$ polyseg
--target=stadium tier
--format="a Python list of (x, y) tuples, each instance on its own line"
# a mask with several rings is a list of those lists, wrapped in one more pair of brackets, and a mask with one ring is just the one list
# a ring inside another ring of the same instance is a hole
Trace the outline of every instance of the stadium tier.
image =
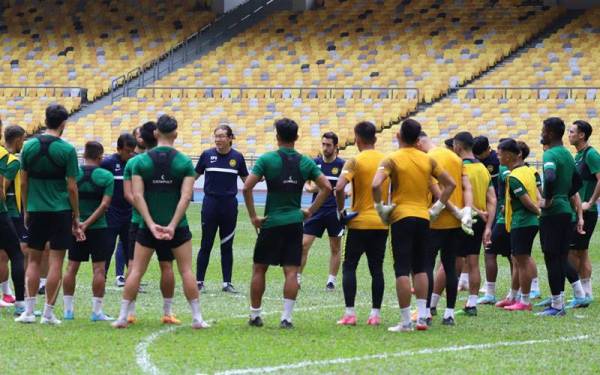
[[(486, 99), (466, 99), (456, 96), (443, 100), (414, 116), (422, 125), (424, 129), (439, 145), (443, 145), (443, 141), (460, 131), (469, 131), (476, 135), (485, 135), (490, 139), (490, 143), (494, 144), (501, 138), (510, 137), (525, 141), (531, 148), (530, 160), (541, 160), (542, 148), (540, 141), (541, 128), (543, 120), (552, 116), (561, 117), (568, 124), (581, 119), (589, 122), (596, 128), (600, 123), (598, 113), (600, 109), (600, 100), (552, 99), (540, 100), (536, 98)], [(398, 147), (396, 136), (399, 127), (395, 126), (383, 131), (378, 137), (378, 148), (385, 152), (391, 152)], [(345, 156), (354, 155), (357, 151), (354, 145), (341, 152)], [(600, 134), (592, 133), (591, 144), (600, 144)], [(569, 144), (567, 140), (565, 134), (565, 143)]]
[[(477, 86), (503, 86), (588, 87), (600, 86), (600, 75), (597, 68), (597, 63), (600, 58), (600, 43), (598, 43), (600, 32), (600, 9), (590, 9), (558, 31), (509, 63), (492, 72), (477, 82)], [(589, 93), (579, 90), (578, 94), (582, 97)], [(590, 90), (590, 95), (595, 95), (597, 90)]]
[[(120, 132), (153, 117), (158, 113), (171, 111), (184, 122), (181, 144), (195, 154), (209, 145), (212, 129), (221, 121), (230, 122), (239, 136), (238, 147), (251, 154), (257, 155), (273, 148), (272, 119), (279, 116), (295, 117), (303, 128), (303, 135), (312, 136), (301, 149), (308, 152), (316, 150), (320, 133), (328, 129), (340, 132), (342, 144), (351, 139), (351, 128), (357, 120), (367, 119), (384, 126), (415, 109), (418, 102), (430, 102), (452, 88), (464, 84), (516, 49), (562, 14), (558, 7), (521, 6), (515, 1), (488, 3), (469, 1), (460, 3), (422, 0), (379, 2), (364, 1), (338, 2), (324, 9), (301, 13), (281, 12), (267, 19), (220, 46), (214, 51), (158, 81), (154, 84), (165, 89), (154, 92), (142, 89), (135, 98), (127, 98), (106, 109), (82, 118), (66, 134), (80, 150), (90, 135), (104, 142), (113, 142)], [(359, 97), (354, 93), (342, 90), (351, 87), (414, 88), (390, 94), (375, 90)], [(220, 87), (189, 92), (167, 87)], [(322, 95), (317, 88), (326, 93), (326, 87), (341, 88), (333, 95)], [(281, 88), (276, 95), (258, 87)], [(239, 87), (246, 87), (240, 95)], [(304, 87), (304, 92), (293, 88)]]
[(220, 123), (231, 124), (237, 137), (236, 148), (246, 154), (258, 155), (276, 148), (273, 124), (274, 120), (285, 116), (296, 119), (301, 127), (301, 139), (297, 147), (305, 153), (316, 154), (320, 148), (319, 138), (325, 131), (335, 131), (339, 136), (342, 144), (353, 139), (352, 126), (357, 122), (366, 119), (379, 124), (382, 119), (397, 120), (399, 115), (405, 115), (416, 106), (416, 100), (382, 99), (365, 98), (361, 99), (327, 98), (323, 99), (289, 98), (190, 98), (184, 97), (162, 98), (125, 98), (104, 109), (80, 119), (66, 130), (65, 137), (80, 149), (88, 139), (96, 139), (106, 145), (116, 146), (116, 139), (121, 132), (128, 131), (146, 121), (154, 121), (161, 113), (168, 113), (176, 117), (180, 124), (178, 146), (188, 154), (196, 156), (206, 149), (214, 146), (213, 130)]
[(79, 86), (87, 89), (90, 100), (108, 91), (113, 79), (135, 68), (160, 56), (213, 19), (214, 14), (196, 6), (197, 1), (189, 0), (164, 1), (160, 0), (118, 1), (83, 1), (67, 0), (57, 1), (16, 2), (5, 8), (0, 19), (0, 36), (3, 58), (0, 64), (0, 81), (3, 86)]
[(62, 104), (70, 113), (79, 108), (81, 101), (79, 90), (73, 89), (28, 89), (26, 95), (23, 89), (4, 89), (0, 87), (0, 117), (4, 125), (12, 125), (17, 124), (21, 126), (29, 133), (35, 132), (44, 122), (45, 110), (48, 105), (55, 103)]
[[(541, 124), (544, 119), (551, 116), (561, 117), (568, 123), (581, 119), (588, 121), (595, 127), (599, 125), (600, 99), (598, 95), (600, 80), (596, 67), (600, 49), (597, 36), (600, 31), (600, 10), (593, 9), (587, 11), (539, 43), (513, 59), (497, 67), (450, 98), (444, 99), (418, 114), (415, 118), (421, 121), (426, 131), (436, 138), (440, 143), (457, 131), (464, 130), (486, 135), (493, 141), (506, 136), (516, 137), (527, 142), (532, 150), (530, 159), (541, 160), (542, 150), (539, 140)], [(398, 127), (394, 126), (380, 134), (381, 147), (388, 151), (398, 146), (395, 137)], [(355, 147), (350, 147), (342, 152), (348, 156), (357, 152)], [(592, 134), (592, 142), (597, 144), (600, 140), (597, 134)]]

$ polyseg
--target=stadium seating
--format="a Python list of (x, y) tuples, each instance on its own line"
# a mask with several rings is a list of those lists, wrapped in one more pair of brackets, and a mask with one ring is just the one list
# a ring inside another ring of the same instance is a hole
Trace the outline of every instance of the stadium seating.
[(212, 13), (196, 7), (197, 2), (193, 0), (87, 1), (66, 0), (62, 1), (35, 1), (15, 2), (4, 10), (0, 20), (0, 38), (3, 56), (0, 66), (0, 82), (5, 86), (74, 86), (88, 89), (88, 98), (93, 99), (108, 91), (113, 79), (161, 55), (209, 22), (214, 17)]
[[(496, 70), (479, 81), (477, 86), (516, 86), (579, 87), (600, 87), (600, 73), (597, 68), (597, 63), (600, 58), (600, 43), (598, 43), (600, 32), (600, 9), (590, 9), (560, 30), (544, 40), (500, 69)], [(595, 95), (597, 90), (590, 90), (590, 92), (579, 91), (580, 97)]]
[[(64, 105), (69, 112), (76, 110), (81, 104), (81, 99), (78, 92), (64, 91), (49, 89), (31, 89), (27, 90), (27, 95), (23, 95), (23, 89), (19, 90), (13, 89), (4, 89), (0, 88), (0, 117), (4, 126), (13, 125), (20, 125), (29, 133), (35, 132), (44, 122), (45, 110), (47, 106), (54, 103), (58, 103)], [(5, 91), (11, 91), (11, 94)]]
[[(476, 135), (487, 135), (494, 144), (499, 138), (509, 136), (523, 140), (529, 144), (532, 150), (530, 159), (541, 160), (542, 148), (539, 141), (542, 121), (549, 116), (562, 117), (568, 125), (578, 119), (587, 120), (595, 129), (599, 124), (600, 97), (596, 88), (600, 85), (600, 76), (595, 68), (600, 57), (600, 45), (596, 36), (600, 31), (600, 10), (589, 10), (535, 46), (508, 63), (493, 70), (452, 97), (442, 100), (415, 116), (438, 143), (460, 130), (467, 130)], [(390, 151), (397, 147), (394, 137), (399, 127), (395, 126), (381, 134), (381, 150)], [(341, 154), (348, 156), (357, 153), (356, 147), (350, 147)], [(592, 134), (592, 144), (600, 144), (600, 134)], [(517, 87), (543, 87), (538, 89), (526, 89)]]
[[(523, 98), (515, 99), (466, 99), (455, 96), (437, 103), (413, 117), (423, 125), (425, 131), (439, 144), (459, 131), (469, 131), (476, 135), (486, 135), (490, 140), (490, 144), (495, 144), (500, 138), (511, 137), (525, 141), (531, 148), (530, 160), (541, 160), (542, 150), (540, 143), (540, 138), (542, 122), (545, 118), (553, 116), (561, 117), (567, 125), (578, 119), (583, 119), (589, 122), (596, 129), (600, 124), (600, 119), (598, 113), (600, 106), (600, 100), (552, 99)], [(396, 134), (398, 130), (398, 125), (383, 132), (379, 137), (378, 149), (388, 153), (397, 148)], [(358, 151), (352, 146), (342, 152), (343, 156), (352, 156)], [(592, 134), (591, 144), (600, 144), (600, 134), (596, 132)], [(564, 143), (568, 144), (566, 134)]]
[[(137, 98), (126, 98), (107, 109), (83, 118), (66, 135), (81, 148), (83, 141), (92, 135), (106, 142), (114, 141), (120, 132), (164, 112), (172, 112), (182, 120), (181, 144), (195, 154), (212, 143), (210, 136), (212, 128), (220, 121), (230, 121), (239, 135), (238, 146), (246, 152), (256, 155), (273, 148), (272, 121), (275, 117), (287, 116), (298, 119), (305, 135), (311, 136), (301, 148), (309, 153), (318, 148), (318, 137), (325, 129), (340, 132), (342, 144), (349, 139), (352, 127), (357, 120), (372, 120), (382, 127), (416, 109), (418, 102), (430, 102), (452, 88), (465, 83), (517, 48), (561, 14), (561, 9), (536, 6), (517, 6), (519, 1), (503, 1), (483, 4), (477, 1), (450, 2), (419, 0), (412, 1), (373, 2), (369, 1), (336, 2), (324, 9), (299, 14), (282, 12), (256, 25), (195, 62), (170, 74), (154, 84), (163, 87), (198, 87), (195, 91), (172, 89), (139, 91)], [(375, 90), (360, 95), (340, 89), (329, 95), (327, 87), (347, 88), (352, 87), (410, 87), (414, 90), (400, 90), (392, 95)], [(280, 87), (279, 91), (263, 90), (258, 87)], [(296, 87), (305, 87), (303, 93)]]
[[(212, 132), (221, 121), (230, 124), (237, 135), (236, 148), (245, 153), (252, 155), (258, 155), (276, 148), (276, 142), (273, 131), (273, 120), (285, 116), (297, 119), (301, 127), (301, 140), (297, 148), (307, 153), (316, 154), (321, 144), (317, 141), (322, 133), (332, 130), (338, 133), (342, 144), (350, 139), (352, 125), (361, 120), (367, 119), (384, 126), (382, 119), (397, 120), (399, 115), (406, 115), (415, 105), (415, 100), (381, 99), (305, 98), (190, 98), (182, 97), (142, 98), (125, 98), (111, 106), (81, 119), (67, 128), (65, 137), (80, 149), (87, 140), (95, 139), (106, 145), (113, 145), (121, 132), (128, 131), (148, 120), (155, 120), (162, 112), (174, 115), (180, 122), (178, 145), (189, 155), (199, 155), (204, 149), (214, 146)], [(395, 114), (395, 119), (387, 117)]]

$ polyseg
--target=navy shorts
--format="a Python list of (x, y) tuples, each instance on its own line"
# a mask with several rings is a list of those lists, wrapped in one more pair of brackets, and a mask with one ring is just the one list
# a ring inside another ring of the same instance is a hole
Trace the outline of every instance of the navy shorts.
[(344, 232), (344, 228), (338, 219), (335, 211), (320, 214), (319, 210), (315, 215), (309, 218), (304, 224), (303, 230), (304, 234), (311, 235), (321, 238), (326, 229), (329, 237), (341, 237)]

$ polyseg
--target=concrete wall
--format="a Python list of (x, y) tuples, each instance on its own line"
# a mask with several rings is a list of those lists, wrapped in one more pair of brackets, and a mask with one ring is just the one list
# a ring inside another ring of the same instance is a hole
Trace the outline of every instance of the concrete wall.
[(218, 14), (222, 14), (227, 12), (248, 1), (249, 0), (213, 0), (212, 5), (212, 11)]

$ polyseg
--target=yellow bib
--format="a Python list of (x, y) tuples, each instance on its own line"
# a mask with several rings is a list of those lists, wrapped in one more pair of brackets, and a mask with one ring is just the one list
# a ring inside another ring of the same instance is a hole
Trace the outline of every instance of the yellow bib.
[[(12, 182), (14, 189), (15, 195), (15, 199), (18, 211), (21, 212), (21, 171), (18, 171), (15, 178)], [(8, 154), (8, 160), (7, 165), (9, 165), (13, 162), (19, 160), (16, 156), (12, 154)], [(4, 187), (5, 194), (8, 188), (8, 181), (4, 180)]]
[(505, 223), (507, 232), (510, 232), (512, 221), (512, 208), (510, 192), (510, 178), (512, 177), (517, 179), (525, 188), (529, 196), (536, 205), (538, 204), (537, 193), (537, 187), (534, 169), (524, 166), (515, 169), (508, 175), (506, 181), (505, 202)]

